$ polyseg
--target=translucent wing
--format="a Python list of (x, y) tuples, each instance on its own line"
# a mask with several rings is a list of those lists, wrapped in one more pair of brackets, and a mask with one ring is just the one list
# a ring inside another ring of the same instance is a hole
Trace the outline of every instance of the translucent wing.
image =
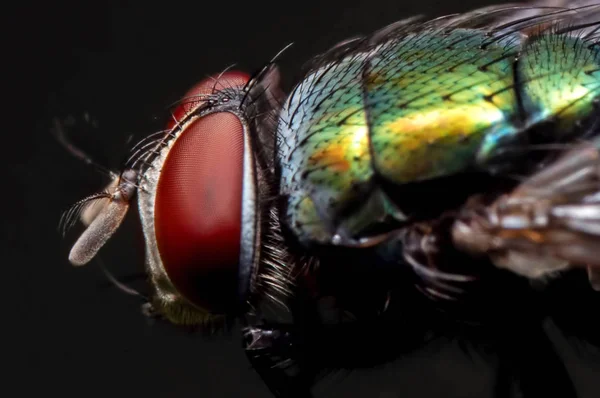
[(518, 27), (521, 32), (527, 34), (534, 34), (545, 28), (549, 28), (558, 25), (570, 29), (578, 35), (595, 35), (600, 15), (600, 2), (597, 0), (539, 0), (518, 4), (514, 4), (512, 11), (506, 10), (496, 19), (495, 28), (504, 27), (509, 28), (512, 26)]
[(488, 254), (499, 267), (507, 268), (519, 274), (533, 278), (545, 276), (555, 271), (572, 266), (587, 267), (591, 283), (596, 289), (600, 288), (599, 278), (600, 268), (600, 139), (596, 138), (566, 153), (553, 163), (530, 177), (509, 194), (502, 196), (489, 206), (475, 200), (466, 206), (463, 215), (454, 225), (453, 237), (456, 244), (468, 251)]

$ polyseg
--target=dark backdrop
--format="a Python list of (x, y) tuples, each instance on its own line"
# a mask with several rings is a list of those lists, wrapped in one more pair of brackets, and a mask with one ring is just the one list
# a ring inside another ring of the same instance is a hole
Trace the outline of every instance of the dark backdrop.
[[(124, 157), (128, 136), (138, 137), (161, 127), (166, 108), (193, 83), (236, 62), (238, 68), (254, 71), (290, 42), (296, 43), (279, 62), (288, 86), (309, 57), (350, 36), (368, 32), (415, 13), (438, 15), (492, 3), (488, 1), (337, 0), (325, 2), (188, 2), (113, 1), (34, 4), (18, 4), (16, 12), (7, 12), (5, 65), (9, 66), (7, 87), (17, 89), (6, 96), (11, 104), (3, 137), (6, 178), (2, 192), (6, 200), (2, 222), (3, 278), (3, 329), (10, 333), (3, 339), (3, 383), (10, 396), (36, 396), (55, 393), (65, 397), (136, 396), (157, 397), (263, 397), (269, 394), (244, 357), (237, 332), (231, 336), (207, 339), (178, 332), (168, 327), (148, 324), (139, 311), (139, 301), (109, 286), (97, 265), (74, 270), (66, 261), (73, 234), (63, 240), (56, 230), (61, 212), (75, 201), (101, 188), (107, 179), (69, 155), (51, 136), (52, 117), (75, 119), (70, 136), (100, 162), (115, 168)], [(495, 355), (475, 350), (465, 356), (455, 342), (441, 340), (390, 365), (330, 377), (317, 388), (325, 396), (378, 397), (412, 396), (484, 397), (490, 394), (495, 374)], [(577, 350), (558, 329), (549, 327), (581, 395), (594, 398), (600, 390), (598, 354)], [(102, 253), (111, 271), (123, 277), (135, 271), (137, 264), (136, 241), (129, 221)], [(85, 112), (98, 124), (83, 122)]]

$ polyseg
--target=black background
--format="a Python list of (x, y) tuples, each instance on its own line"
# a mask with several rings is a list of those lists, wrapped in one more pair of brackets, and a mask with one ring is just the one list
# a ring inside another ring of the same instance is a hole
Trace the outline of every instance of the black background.
[[(10, 334), (2, 339), (3, 384), (10, 397), (58, 394), (64, 397), (86, 396), (207, 397), (266, 397), (269, 393), (244, 357), (237, 331), (230, 336), (208, 338), (185, 334), (164, 326), (149, 324), (139, 312), (139, 301), (107, 285), (101, 270), (94, 265), (76, 270), (67, 263), (68, 251), (76, 236), (61, 237), (56, 229), (62, 211), (75, 201), (102, 188), (108, 179), (69, 155), (51, 136), (52, 118), (73, 116), (80, 121), (85, 111), (99, 124), (97, 128), (78, 122), (70, 131), (71, 138), (101, 163), (116, 168), (124, 155), (128, 136), (140, 137), (162, 127), (168, 105), (179, 98), (191, 84), (236, 62), (236, 68), (253, 71), (291, 42), (295, 43), (281, 59), (280, 64), (288, 88), (306, 60), (344, 38), (372, 31), (401, 18), (421, 12), (434, 16), (494, 3), (490, 1), (337, 0), (326, 2), (174, 2), (116, 1), (33, 4), (18, 4), (18, 10), (8, 12), (4, 65), (9, 67), (7, 87), (17, 90), (5, 94), (10, 104), (3, 136), (6, 180), (1, 191), (7, 201), (2, 219), (3, 329)], [(378, 397), (414, 396), (489, 397), (495, 375), (495, 355), (475, 350), (466, 356), (455, 342), (441, 340), (390, 365), (329, 377), (316, 388), (325, 396)], [(548, 327), (582, 397), (597, 397), (600, 390), (599, 354), (567, 340), (552, 324)], [(133, 273), (140, 262), (131, 220), (103, 250), (103, 259), (114, 273), (121, 276)], [(598, 308), (578, 308), (596, 317)]]

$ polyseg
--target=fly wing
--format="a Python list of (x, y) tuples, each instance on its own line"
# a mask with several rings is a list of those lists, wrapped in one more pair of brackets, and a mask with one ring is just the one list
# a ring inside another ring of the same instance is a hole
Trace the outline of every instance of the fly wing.
[(588, 267), (588, 275), (590, 282), (591, 286), (597, 291), (600, 291), (600, 269), (591, 267)]
[(516, 28), (523, 33), (527, 35), (534, 34), (551, 27), (560, 26), (574, 32), (579, 35), (586, 34), (595, 34), (600, 14), (600, 2), (597, 0), (539, 0), (514, 5), (514, 11), (507, 10), (501, 17), (497, 18), (497, 24), (494, 28), (498, 30)]
[(476, 29), (490, 32), (490, 40), (500, 39), (518, 33), (526, 37), (538, 34), (549, 29), (563, 28), (571, 34), (596, 36), (597, 29), (600, 12), (600, 2), (596, 0), (541, 0), (526, 2), (517, 2), (480, 8), (461, 14), (444, 16), (415, 27), (417, 29)]
[(455, 223), (452, 234), (456, 245), (470, 252), (489, 255), (499, 267), (507, 268), (519, 274), (534, 278), (543, 276), (564, 268), (574, 266), (587, 267), (591, 282), (595, 289), (600, 288), (599, 278), (600, 270), (600, 139), (596, 139), (566, 153), (553, 163), (530, 177), (509, 194), (501, 197), (488, 206), (473, 202), (465, 207), (463, 215)]
[(591, 6), (596, 6), (599, 4), (598, 0), (539, 0), (535, 1), (529, 1), (528, 5), (535, 7), (546, 7), (567, 8), (574, 9), (583, 8)]

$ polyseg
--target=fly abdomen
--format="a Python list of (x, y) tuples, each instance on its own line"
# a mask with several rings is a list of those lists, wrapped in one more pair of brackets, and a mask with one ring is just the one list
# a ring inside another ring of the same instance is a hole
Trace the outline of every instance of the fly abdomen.
[(532, 36), (524, 45), (515, 64), (516, 71), (514, 88), (519, 98), (522, 111), (522, 128), (487, 135), (478, 155), (479, 162), (485, 163), (507, 154), (512, 155), (513, 159), (529, 155), (535, 150), (536, 145), (566, 143), (578, 138), (586, 138), (598, 132), (594, 128), (599, 114), (594, 110), (600, 95), (600, 54), (594, 38), (578, 33), (575, 28), (561, 29), (560, 25), (551, 30)]

